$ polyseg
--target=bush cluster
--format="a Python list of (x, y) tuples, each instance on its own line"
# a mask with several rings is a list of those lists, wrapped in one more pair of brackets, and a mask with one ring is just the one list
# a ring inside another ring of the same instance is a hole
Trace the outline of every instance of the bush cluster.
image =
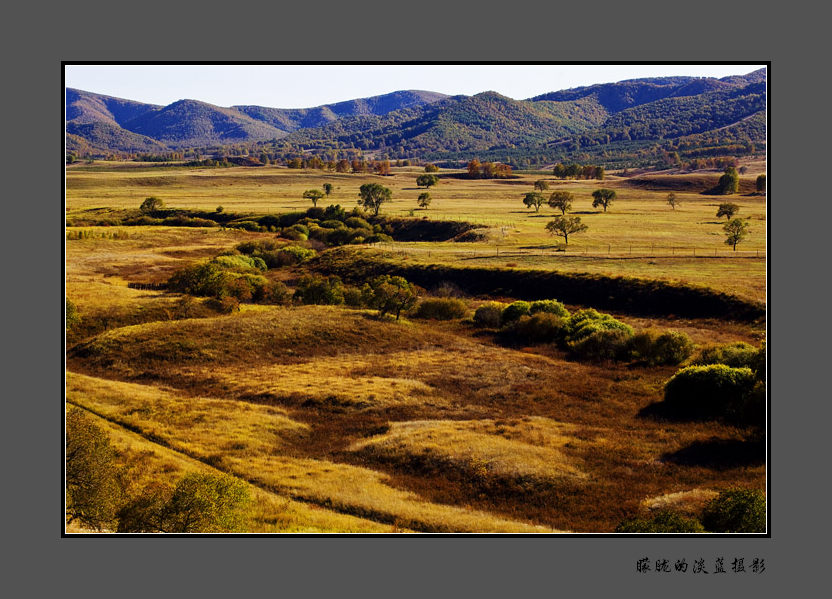
[(642, 361), (651, 366), (660, 365), (677, 365), (685, 361), (693, 353), (694, 345), (690, 338), (684, 333), (673, 331), (658, 332), (651, 330), (637, 332), (633, 337), (630, 344), (632, 358)]
[(766, 529), (766, 496), (761, 490), (730, 489), (721, 492), (704, 506), (701, 518), (689, 517), (668, 509), (661, 510), (649, 517), (637, 517), (624, 520), (616, 527), (615, 532), (626, 533), (764, 533)]
[[(326, 208), (313, 207), (302, 213), (292, 213), (280, 215), (271, 226), (284, 238), (296, 241), (316, 240), (328, 246), (338, 246), (352, 244), (373, 243), (383, 241), (392, 241), (389, 230), (380, 224), (372, 225), (363, 218), (358, 208), (348, 213), (339, 205), (332, 205)], [(262, 217), (259, 224), (263, 224)]]
[(464, 301), (454, 298), (429, 298), (421, 301), (412, 315), (417, 318), (440, 320), (450, 320), (464, 317), (468, 312), (468, 308)]
[(670, 411), (673, 416), (688, 419), (722, 419), (740, 424), (755, 424), (764, 412), (764, 392), (760, 395), (753, 372), (749, 367), (733, 368), (723, 364), (712, 364), (701, 366), (691, 366), (681, 369), (665, 384), (664, 397), (664, 407)]
[(749, 344), (744, 342), (735, 342), (735, 343), (713, 346), (706, 346), (701, 349), (692, 361), (693, 365), (723, 364), (731, 367), (738, 368), (747, 367), (753, 369), (760, 350)]
[(211, 306), (225, 313), (234, 309), (233, 302), (223, 299), (230, 296), (238, 301), (253, 301), (265, 303), (284, 303), (289, 295), (284, 285), (279, 282), (271, 282), (262, 275), (252, 273), (261, 271), (262, 259), (243, 256), (219, 256), (212, 261), (187, 267), (175, 273), (168, 281), (168, 288), (173, 291), (196, 296), (209, 297), (219, 300)]
[(476, 325), (482, 327), (495, 328), (499, 327), (502, 321), (502, 314), (507, 304), (492, 301), (478, 307), (475, 312), (473, 319)]

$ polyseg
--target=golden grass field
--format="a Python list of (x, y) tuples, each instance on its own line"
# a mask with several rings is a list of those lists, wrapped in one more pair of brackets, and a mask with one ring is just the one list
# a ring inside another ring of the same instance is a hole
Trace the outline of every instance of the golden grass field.
[[(624, 518), (658, 501), (692, 504), (730, 486), (764, 488), (766, 473), (764, 448), (738, 428), (716, 422), (668, 422), (644, 416), (641, 411), (661, 399), (663, 385), (677, 367), (579, 363), (552, 346), (508, 347), (465, 321), (379, 320), (372, 311), (336, 306), (276, 306), (244, 304), (239, 312), (220, 316), (198, 300), (186, 310), (179, 294), (128, 288), (128, 282), (164, 281), (176, 270), (249, 240), (275, 237), (273, 233), (167, 227), (87, 227), (102, 234), (66, 241), (66, 285), (83, 321), (67, 338), (67, 402), (92, 412), (107, 430), (123, 462), (136, 470), (135, 481), (172, 480), (185, 471), (216, 468), (249, 483), (255, 499), (250, 532), (610, 532)], [(724, 244), (715, 206), (724, 198), (677, 190), (681, 205), (674, 211), (665, 203), (666, 191), (643, 191), (614, 176), (604, 183), (572, 182), (562, 184), (577, 194), (574, 209), (591, 228), (560, 253), (542, 228), (547, 219), (525, 210), (520, 198), (541, 175), (525, 175), (510, 183), (442, 179), (430, 210), (414, 212), (438, 219), (446, 216), (488, 224), (487, 241), (468, 243), (395, 243), (364, 251), (403, 253), (412, 261), (539, 268), (681, 280), (759, 300), (765, 300), (765, 198), (732, 195), (752, 224), (745, 255), (736, 258)], [(148, 195), (162, 198), (169, 207), (211, 209), (221, 204), (227, 212), (281, 212), (308, 208), (301, 192), (331, 181), (336, 189), (329, 202), (352, 208), (360, 184), (372, 179), (394, 189), (394, 201), (381, 214), (405, 215), (417, 205), (416, 168), (395, 169), (392, 177), (345, 175), (271, 167), (218, 169), (136, 168), (128, 164), (67, 168), (67, 213), (71, 216), (92, 208), (136, 208)], [(765, 324), (614, 314), (634, 327), (684, 330), (698, 345), (744, 341), (760, 344)], [(702, 247), (703, 257), (665, 255), (647, 256), (595, 253), (592, 247)], [(602, 185), (618, 189), (619, 198), (605, 215), (591, 208), (590, 192)], [(291, 285), (301, 271), (286, 267), (266, 273)], [(487, 298), (464, 298), (470, 313)], [(755, 177), (761, 165), (752, 163), (745, 178)]]

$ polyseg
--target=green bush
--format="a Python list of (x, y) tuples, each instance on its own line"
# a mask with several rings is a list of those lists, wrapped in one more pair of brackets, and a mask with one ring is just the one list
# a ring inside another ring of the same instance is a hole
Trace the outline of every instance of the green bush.
[(242, 229), (247, 231), (256, 232), (262, 232), (268, 230), (257, 223), (258, 222), (248, 220), (229, 223), (228, 227)]
[(754, 407), (748, 405), (753, 398), (752, 394), (755, 384), (754, 373), (748, 368), (734, 368), (721, 364), (700, 366), (691, 366), (680, 370), (665, 384), (664, 397), (664, 405), (677, 417), (697, 419), (724, 419), (742, 424), (747, 421)]
[(262, 258), (249, 256), (244, 254), (238, 255), (222, 255), (218, 256), (211, 261), (227, 269), (239, 271), (265, 271), (268, 267)]
[(210, 296), (219, 297), (223, 295), (226, 286), (230, 279), (230, 275), (218, 263), (211, 262), (187, 267), (173, 274), (167, 283), (170, 290), (197, 296)]
[(350, 286), (344, 288), (343, 292), (344, 302), (347, 305), (353, 307), (363, 307), (363, 296), (360, 288)]
[(567, 344), (571, 354), (578, 359), (594, 361), (619, 360), (626, 360), (630, 358), (630, 343), (633, 332), (618, 328), (601, 328), (593, 331), (589, 334)]
[(338, 277), (332, 277), (326, 278), (314, 275), (305, 275), (298, 280), (295, 296), (301, 303), (308, 304), (339, 305), (344, 303), (343, 288), (341, 281)]
[(240, 243), (235, 247), (238, 251), (244, 254), (258, 256), (266, 252), (277, 250), (283, 245), (275, 240), (267, 239), (265, 240), (259, 240)]
[(758, 349), (748, 343), (742, 342), (735, 342), (735, 343), (713, 346), (707, 346), (702, 348), (692, 362), (696, 365), (719, 364), (724, 364), (731, 367), (738, 368), (747, 367), (751, 368), (754, 363), (758, 353)]
[(708, 532), (729, 533), (766, 533), (766, 501), (765, 494), (759, 490), (732, 489), (722, 492), (705, 506), (703, 514), (703, 523)]
[(81, 319), (76, 306), (67, 296), (65, 299), (65, 330), (69, 331), (76, 326), (80, 324)]
[(346, 219), (344, 223), (348, 228), (355, 229), (366, 229), (372, 232), (372, 226), (364, 219), (360, 217), (354, 216)]
[(632, 337), (631, 344), (632, 357), (645, 362), (649, 365), (678, 365), (690, 356), (694, 348), (694, 344), (686, 334), (674, 331), (668, 331), (661, 333), (650, 330), (645, 330), (639, 332)]
[(320, 226), (324, 228), (331, 229), (337, 229), (346, 228), (343, 222), (339, 220), (325, 220), (320, 222)]
[(616, 527), (615, 532), (620, 533), (700, 533), (705, 532), (705, 529), (699, 521), (693, 518), (689, 518), (669, 510), (661, 510), (655, 514), (652, 518), (635, 518), (626, 520), (622, 522)]
[(495, 328), (500, 326), (502, 319), (502, 314), (507, 304), (496, 302), (489, 302), (478, 307), (475, 312), (473, 319), (476, 324), (481, 327)]
[(544, 312), (554, 314), (563, 318), (567, 318), (571, 315), (562, 303), (556, 300), (539, 300), (531, 303), (530, 308), (530, 314), (533, 315), (539, 312)]
[(608, 314), (600, 313), (595, 310), (590, 308), (581, 310), (571, 315), (567, 320), (565, 341), (568, 343), (575, 343), (597, 331), (608, 330), (620, 330), (632, 337), (633, 334), (633, 328), (617, 320)]
[(518, 319), (507, 324), (501, 334), (516, 342), (532, 344), (547, 343), (560, 343), (563, 339), (565, 324), (563, 319), (556, 314), (547, 312), (539, 312), (531, 316), (522, 316)]
[(421, 301), (412, 315), (417, 318), (440, 320), (450, 320), (465, 317), (468, 311), (467, 305), (461, 300), (454, 298), (428, 298)]
[(239, 311), (239, 301), (236, 297), (229, 295), (225, 295), (221, 297), (213, 297), (206, 301), (206, 305), (213, 310), (222, 314), (230, 314), (236, 311)]
[(373, 279), (362, 287), (362, 300), (365, 305), (378, 309), (380, 317), (395, 313), (397, 321), (402, 311), (410, 309), (418, 299), (418, 288), (401, 276), (381, 275)]
[(280, 235), (285, 238), (294, 241), (307, 241), (309, 238), (308, 228), (306, 234), (293, 227), (281, 230)]
[(525, 301), (515, 301), (507, 306), (503, 311), (502, 316), (502, 322), (505, 324), (518, 319), (522, 316), (529, 315), (531, 304)]

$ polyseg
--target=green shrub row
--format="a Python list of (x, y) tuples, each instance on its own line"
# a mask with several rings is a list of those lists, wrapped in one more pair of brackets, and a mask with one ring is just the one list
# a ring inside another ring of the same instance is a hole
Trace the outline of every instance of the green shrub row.
[(765, 385), (755, 377), (754, 372), (748, 367), (735, 368), (722, 364), (711, 364), (702, 366), (691, 366), (681, 369), (665, 384), (663, 407), (666, 413), (672, 417), (697, 420), (719, 419), (745, 426), (760, 426), (764, 425), (765, 407)]
[(624, 533), (764, 533), (766, 529), (766, 496), (761, 490), (730, 489), (720, 492), (718, 496), (705, 505), (701, 519), (685, 516), (670, 510), (661, 510), (651, 517), (633, 518), (623, 521), (616, 527), (615, 532)]

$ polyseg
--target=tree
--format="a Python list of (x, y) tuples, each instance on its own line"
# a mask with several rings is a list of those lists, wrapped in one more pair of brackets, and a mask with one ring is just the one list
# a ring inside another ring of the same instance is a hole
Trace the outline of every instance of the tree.
[(390, 168), (390, 164), (389, 160), (386, 160), (375, 163), (374, 168), (376, 174), (387, 176), (391, 175)]
[(414, 305), (418, 299), (417, 288), (401, 276), (382, 275), (374, 279), (362, 288), (362, 298), (365, 304), (379, 310), (379, 316), (383, 316), (388, 313), (395, 313), (397, 321), (399, 319), (401, 311), (408, 309)]
[(534, 208), (537, 213), (541, 205), (546, 201), (544, 197), (541, 193), (537, 192), (530, 192), (526, 193), (523, 199), (523, 203), (529, 208)]
[(717, 185), (717, 193), (723, 195), (735, 194), (738, 192), (739, 180), (739, 175), (737, 171), (733, 166), (730, 166), (725, 169), (724, 174), (720, 178)]
[(468, 178), (474, 179), (480, 177), (480, 170), (481, 164), (477, 159), (473, 159), (467, 164)]
[(572, 209), (572, 202), (574, 197), (572, 193), (567, 191), (556, 191), (551, 194), (548, 202), (549, 206), (553, 208), (561, 211), (563, 216), (564, 214)]
[(427, 209), (429, 206), (432, 200), (431, 194), (428, 192), (424, 192), (419, 195), (417, 201), (420, 208)]
[(314, 189), (310, 189), (312, 190), (307, 190), (303, 192), (303, 198), (311, 200), (314, 206), (316, 206), (319, 199), (323, 198), (325, 194), (320, 190)]
[(554, 165), (553, 174), (556, 178), (562, 179), (566, 178), (566, 167), (560, 162)]
[(729, 220), (739, 211), (739, 205), (732, 203), (722, 203), (718, 205), (718, 210), (716, 214), (717, 218), (724, 216)]
[(572, 234), (579, 233), (587, 230), (588, 226), (582, 223), (580, 217), (574, 217), (556, 216), (553, 220), (548, 223), (545, 228), (550, 235), (563, 237), (567, 246), (568, 244), (568, 236)]
[(429, 163), (424, 167), (424, 171), (427, 173), (434, 173), (439, 171), (439, 167), (437, 165), (430, 163)]
[(77, 520), (83, 525), (99, 530), (113, 526), (116, 521), (117, 508), (121, 500), (122, 491), (118, 478), (118, 471), (114, 463), (115, 453), (105, 432), (95, 424), (91, 416), (76, 408), (69, 408), (66, 414), (66, 515), (69, 521)]
[(341, 173), (346, 173), (350, 171), (350, 162), (345, 159), (341, 159), (336, 163), (335, 168), (336, 172)]
[(425, 174), (417, 177), (416, 182), (418, 187), (423, 187), (428, 188), (438, 184), (439, 180), (437, 176), (432, 174)]
[(726, 236), (725, 244), (732, 246), (734, 251), (736, 251), (736, 247), (748, 234), (748, 227), (747, 223), (737, 217), (736, 219), (731, 220), (723, 226)]
[(766, 174), (760, 174), (756, 180), (756, 191), (759, 193), (766, 194)]
[(616, 191), (609, 189), (603, 188), (597, 190), (592, 193), (594, 199), (592, 205), (594, 208), (602, 205), (605, 213), (608, 207), (616, 197)]
[(678, 204), (679, 203), (675, 193), (671, 192), (667, 195), (667, 196), (666, 200), (669, 206), (670, 205), (675, 211), (675, 209)]
[(231, 476), (222, 474), (192, 472), (182, 477), (174, 488), (157, 484), (146, 487), (122, 507), (119, 513), (118, 532), (209, 533), (242, 531), (248, 516), (251, 499), (247, 485), (242, 481)]
[(68, 331), (79, 324), (81, 323), (81, 319), (76, 306), (67, 296), (65, 299), (65, 330)]
[(334, 186), (330, 183), (324, 183), (323, 186), (323, 190), (327, 197), (330, 196), (334, 188)]
[(545, 191), (549, 189), (549, 185), (547, 181), (543, 180), (539, 180), (535, 181), (534, 186), (535, 190), (542, 191), (540, 192)]
[(368, 183), (361, 186), (359, 192), (359, 204), (367, 211), (372, 210), (374, 217), (378, 215), (381, 205), (392, 200), (392, 191), (388, 188), (376, 183)]
[(164, 203), (160, 198), (154, 197), (147, 197), (143, 202), (140, 207), (140, 211), (145, 214), (160, 210), (164, 208)]

